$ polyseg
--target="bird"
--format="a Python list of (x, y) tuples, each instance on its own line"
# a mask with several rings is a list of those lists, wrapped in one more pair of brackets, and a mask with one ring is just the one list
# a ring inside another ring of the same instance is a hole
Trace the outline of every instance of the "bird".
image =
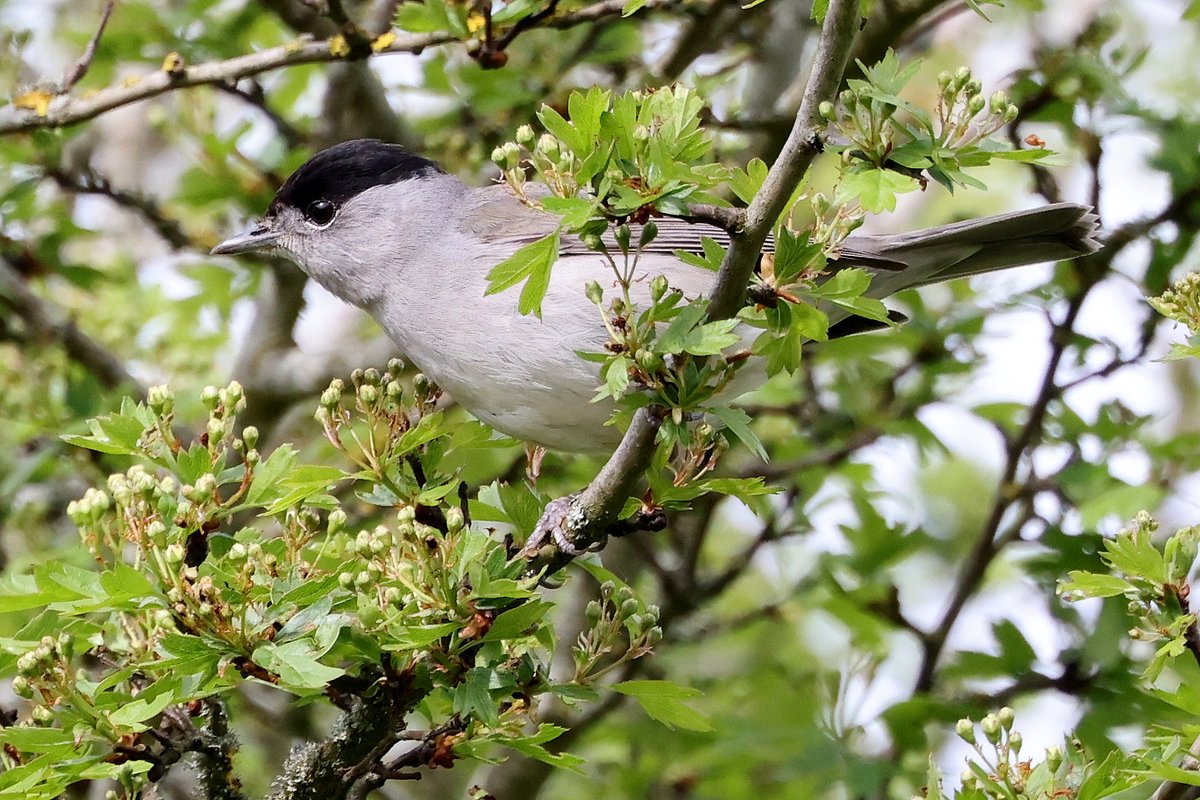
[[(216, 256), (271, 251), (288, 259), (335, 296), (370, 313), (408, 360), (472, 414), (506, 435), (561, 452), (604, 453), (620, 442), (621, 432), (609, 423), (614, 402), (595, 402), (599, 365), (579, 357), (581, 352), (601, 352), (609, 334), (586, 286), (613, 276), (610, 264), (580, 239), (563, 234), (539, 316), (518, 313), (517, 288), (488, 296), (488, 273), (517, 250), (558, 230), (561, 218), (523, 202), (503, 185), (471, 187), (427, 158), (394, 144), (366, 138), (338, 143), (313, 155), (282, 183), (257, 226), (212, 248)], [(1038, 208), (985, 217), (898, 235), (852, 235), (843, 242), (830, 270), (861, 266), (873, 275), (867, 296), (881, 299), (904, 289), (1028, 264), (1080, 257), (1098, 250), (1096, 215), (1084, 205), (1056, 203)], [(639, 254), (634, 302), (648, 302), (648, 277), (662, 275), (689, 299), (707, 295), (716, 273), (680, 261), (675, 251), (701, 252), (704, 236), (727, 244), (729, 233), (716, 226), (673, 217), (655, 219), (659, 234)], [(730, 400), (765, 379), (764, 370), (742, 369)], [(758, 331), (743, 330), (746, 343)]]

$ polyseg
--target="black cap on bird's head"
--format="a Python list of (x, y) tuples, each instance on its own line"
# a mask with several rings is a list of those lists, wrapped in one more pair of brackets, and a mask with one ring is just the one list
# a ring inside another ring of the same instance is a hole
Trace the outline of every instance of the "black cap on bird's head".
[(295, 208), (316, 225), (327, 225), (344, 202), (366, 190), (381, 185), (387, 185), (443, 171), (436, 163), (410, 152), (401, 146), (374, 139), (358, 139), (340, 143), (315, 154), (296, 170), (277, 191), (267, 211), (263, 223), (248, 233), (230, 238), (213, 248), (213, 254), (234, 254), (272, 247), (278, 238), (268, 222), (285, 207)]
[(337, 205), (369, 188), (390, 184), (442, 170), (433, 162), (410, 152), (399, 145), (372, 139), (357, 139), (337, 144), (314, 155), (293, 173), (278, 190), (268, 210), (268, 216), (286, 205), (302, 211), (315, 201), (322, 199)]

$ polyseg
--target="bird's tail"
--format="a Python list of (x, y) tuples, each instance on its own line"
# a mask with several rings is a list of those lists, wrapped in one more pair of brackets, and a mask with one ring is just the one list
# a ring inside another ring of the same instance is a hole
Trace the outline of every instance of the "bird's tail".
[(1099, 220), (1089, 207), (1067, 203), (1057, 203), (1035, 209), (1006, 213), (898, 235), (854, 236), (847, 241), (834, 268), (861, 266), (873, 273), (869, 296), (882, 298), (901, 290), (962, 277), (1031, 264), (1080, 257), (1097, 251), (1101, 246), (1095, 237)]

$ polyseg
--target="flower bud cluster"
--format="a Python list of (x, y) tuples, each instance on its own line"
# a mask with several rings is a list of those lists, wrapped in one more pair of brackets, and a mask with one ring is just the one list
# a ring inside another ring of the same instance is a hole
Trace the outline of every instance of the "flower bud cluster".
[(147, 391), (146, 404), (157, 417), (164, 418), (171, 416), (174, 410), (175, 396), (170, 387), (166, 385), (151, 386)]
[(1193, 272), (1185, 275), (1161, 295), (1148, 301), (1162, 315), (1185, 326), (1193, 333), (1200, 331), (1200, 273)]
[[(78, 526), (85, 545), (98, 557), (103, 546), (113, 553), (120, 551), (126, 542), (135, 542), (144, 547), (164, 548), (169, 537), (170, 523), (178, 509), (180, 486), (172, 475), (158, 479), (141, 464), (134, 464), (125, 473), (113, 473), (108, 478), (104, 489), (89, 488), (81, 498), (68, 504), (67, 514)], [(196, 487), (187, 487), (193, 494)]]
[[(942, 133), (943, 141), (954, 141), (959, 145), (974, 143), (993, 133), (1004, 125), (1013, 122), (1019, 115), (1019, 110), (1004, 91), (998, 90), (985, 99), (981, 82), (973, 76), (969, 68), (961, 67), (953, 73), (943, 72), (938, 75), (940, 116), (945, 124)], [(987, 109), (987, 118), (979, 123), (974, 120)]]
[(621, 659), (632, 659), (647, 654), (662, 638), (662, 631), (658, 624), (660, 609), (655, 605), (643, 605), (628, 586), (616, 587), (612, 581), (605, 581), (600, 588), (600, 597), (589, 602), (584, 611), (588, 629), (581, 637), (574, 653), (576, 664), (576, 680), (584, 680), (604, 655), (621, 650), (622, 631), (627, 635), (628, 644)]
[(34, 725), (47, 725), (52, 723), (55, 717), (52, 707), (62, 695), (65, 687), (72, 679), (70, 672), (70, 662), (74, 653), (74, 636), (64, 631), (57, 636), (43, 635), (38, 644), (18, 657), (16, 663), (16, 674), (12, 679), (11, 685), (14, 695), (36, 703), (30, 712)]
[[(983, 717), (977, 724), (984, 739), (977, 738), (975, 722), (969, 718), (960, 719), (955, 726), (957, 736), (976, 750), (982, 763), (975, 763), (962, 773), (963, 788), (973, 791), (982, 791), (987, 797), (1006, 798), (1023, 793), (1033, 768), (1030, 760), (1021, 758), (1023, 738), (1020, 732), (1014, 729), (1015, 714), (1012, 708), (1006, 707)], [(1045, 762), (1052, 776), (1057, 772), (1063, 761), (1061, 748), (1054, 747), (1046, 751)], [(1004, 785), (1004, 791), (998, 794), (980, 779), (980, 774), (986, 774), (993, 780)]]
[(239, 382), (231, 381), (225, 389), (209, 386), (202, 390), (201, 401), (209, 411), (209, 418), (205, 431), (207, 435), (210, 450), (216, 451), (225, 440), (232, 436), (236, 423), (236, 417), (245, 410), (246, 400), (243, 388)]

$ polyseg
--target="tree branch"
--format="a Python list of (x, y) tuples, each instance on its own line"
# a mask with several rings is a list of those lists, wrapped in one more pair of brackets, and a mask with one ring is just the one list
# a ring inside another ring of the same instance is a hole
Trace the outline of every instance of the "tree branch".
[(28, 288), (21, 274), (7, 254), (0, 254), (0, 306), (6, 306), (23, 320), (31, 336), (36, 339), (53, 341), (61, 345), (69, 357), (86, 369), (109, 389), (128, 385), (139, 399), (144, 398), (145, 389), (129, 372), (121, 360), (101, 344), (80, 330), (66, 314), (40, 298)]
[(85, 168), (76, 173), (70, 173), (58, 167), (49, 167), (43, 174), (66, 192), (101, 196), (107, 198), (117, 205), (138, 213), (173, 250), (193, 248), (203, 250), (207, 246), (203, 243), (195, 240), (186, 232), (178, 221), (166, 215), (153, 198), (131, 191), (114, 187), (108, 178), (95, 172), (89, 168)]
[(242, 88), (237, 81), (230, 81), (213, 84), (220, 90), (243, 101), (256, 108), (268, 118), (288, 147), (296, 148), (308, 143), (309, 136), (306, 132), (301, 130), (280, 114), (274, 111), (268, 104), (262, 85), (256, 81), (251, 81), (248, 88)]
[(208, 712), (208, 724), (198, 732), (191, 749), (205, 800), (247, 800), (234, 770), (233, 756), (237, 748), (237, 741), (228, 729), (228, 720), (223, 702), (213, 699), (205, 700), (205, 706)]
[(701, 203), (692, 203), (687, 206), (688, 215), (681, 218), (691, 222), (705, 223), (719, 227), (732, 234), (738, 233), (744, 223), (742, 213), (738, 208)]
[(821, 102), (832, 100), (844, 73), (851, 45), (857, 29), (858, 5), (847, 0), (832, 0), (828, 8), (814, 62), (795, 121), (779, 156), (768, 173), (760, 190), (744, 213), (741, 233), (733, 235), (710, 296), (708, 315), (713, 320), (733, 317), (742, 306), (747, 286), (764, 242), (795, 188), (822, 147), (820, 136), (825, 126), (817, 110)]
[[(858, 3), (854, 0), (831, 0), (801, 106), (783, 152), (769, 171), (761, 189), (731, 229), (731, 242), (710, 295), (709, 318), (716, 319), (732, 317), (741, 308), (747, 285), (762, 246), (785, 204), (820, 149), (819, 132), (824, 128), (817, 110), (820, 103), (833, 97), (839, 85), (857, 26)], [(585, 490), (573, 498), (561, 498), (548, 505), (535, 533), (536, 551), (530, 554), (533, 568), (556, 572), (577, 553), (601, 542), (619, 514), (624, 502), (652, 459), (655, 438), (661, 423), (661, 409), (639, 408), (619, 447)], [(546, 531), (555, 531), (555, 541), (539, 542)]]
[[(88, 120), (113, 109), (151, 98), (176, 89), (235, 81), (280, 68), (305, 64), (344, 61), (348, 59), (334, 53), (328, 39), (290, 44), (221, 61), (183, 67), (173, 71), (158, 70), (128, 84), (115, 85), (84, 96), (62, 94), (52, 98), (44, 114), (11, 103), (0, 108), (0, 135), (44, 128), (60, 127)], [(561, 29), (621, 14), (625, 0), (602, 0), (577, 11), (549, 18), (541, 22), (541, 27)], [(390, 42), (377, 41), (377, 54), (418, 53), (429, 47), (456, 41), (456, 37), (448, 33), (411, 34), (401, 32)], [(655, 8), (669, 6), (679, 0), (649, 0), (644, 7)]]
[(343, 776), (376, 750), (382, 740), (393, 737), (393, 721), (391, 704), (382, 698), (374, 697), (370, 699), (356, 699), (353, 706), (343, 714), (328, 737), (321, 742), (302, 745), (293, 750), (265, 800), (328, 800), (345, 796), (348, 788), (343, 781)]

